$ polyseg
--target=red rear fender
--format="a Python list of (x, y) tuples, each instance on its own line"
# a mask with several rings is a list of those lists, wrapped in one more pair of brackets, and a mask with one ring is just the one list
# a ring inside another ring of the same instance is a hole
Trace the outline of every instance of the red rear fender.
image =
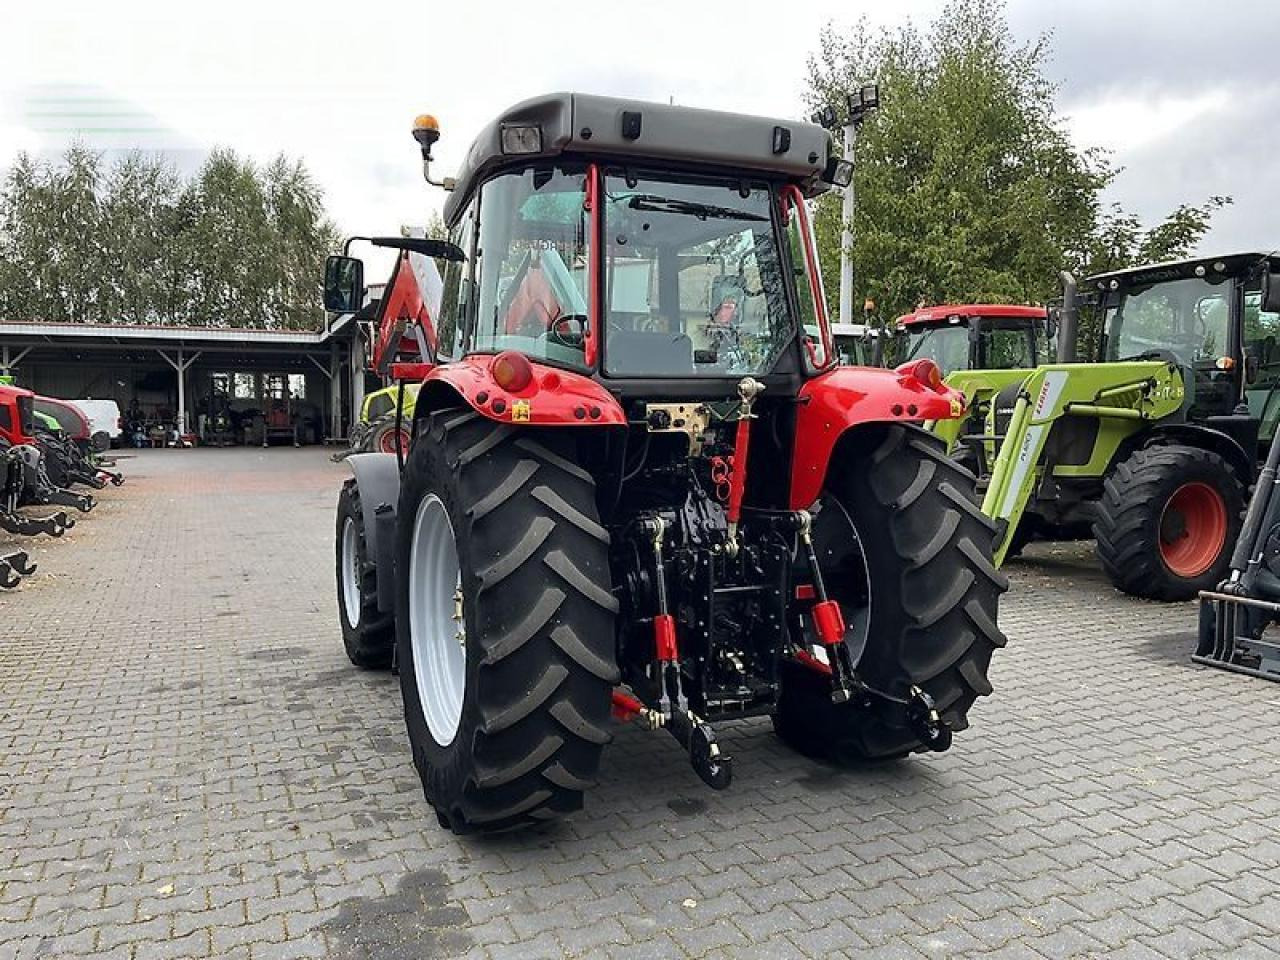
[(478, 412), (495, 421), (536, 426), (626, 426), (626, 415), (616, 399), (599, 384), (585, 376), (533, 362), (533, 378), (526, 387), (514, 392), (505, 390), (494, 380), (491, 370), (495, 357), (487, 355), (471, 355), (461, 360), (432, 367), (426, 374), (416, 408), (424, 413), (450, 402), (447, 398), (450, 390)]
[(805, 509), (816, 501), (824, 484), (831, 455), (839, 438), (848, 430), (861, 424), (873, 422), (921, 423), (927, 420), (952, 419), (964, 413), (964, 395), (944, 385), (931, 386), (915, 376), (912, 370), (905, 366), (899, 370), (851, 367), (840, 367), (810, 380), (801, 389), (796, 428), (796, 441), (792, 469), (790, 505), (792, 509)]

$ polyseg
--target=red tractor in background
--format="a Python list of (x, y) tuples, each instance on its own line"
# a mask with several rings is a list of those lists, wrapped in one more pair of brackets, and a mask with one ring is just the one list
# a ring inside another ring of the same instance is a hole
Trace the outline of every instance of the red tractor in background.
[[(400, 382), (420, 384), (406, 450), (353, 455), (336, 511), (336, 580), (343, 637), (351, 661), (366, 667), (398, 666), (409, 740), (424, 790), (442, 825), (459, 833), (533, 825), (577, 809), (596, 775), (611, 714), (670, 731), (706, 784), (727, 787), (732, 768), (713, 727), (720, 720), (768, 715), (782, 741), (806, 754), (849, 762), (948, 749), (977, 698), (989, 693), (989, 658), (1005, 641), (997, 625), (998, 598), (1008, 584), (992, 563), (994, 526), (974, 505), (974, 479), (919, 424), (964, 414), (964, 403), (927, 359), (887, 371), (837, 366), (807, 202), (851, 174), (825, 130), (815, 125), (578, 94), (555, 94), (519, 103), (480, 132), (456, 180), (445, 179), (448, 240), (389, 238), (376, 242), (401, 249), (397, 283), (412, 251), (444, 264), (440, 309), (433, 314), (414, 290), (382, 309), (378, 364)], [(363, 301), (363, 264), (343, 255), (326, 266), (325, 307), (353, 313)], [(436, 122), (423, 116), (414, 124), (428, 182)]]
[[(62, 511), (40, 517), (30, 517), (19, 512), (19, 507), (31, 504), (47, 504), (74, 499), (74, 506), (84, 501), (75, 495), (54, 486), (49, 480), (44, 464), (44, 456), (37, 444), (34, 407), (35, 395), (31, 391), (7, 384), (0, 384), (0, 529), (24, 536), (45, 535), (59, 537), (76, 522)], [(0, 588), (16, 587), (21, 577), (36, 571), (25, 551), (11, 550), (0, 554)]]

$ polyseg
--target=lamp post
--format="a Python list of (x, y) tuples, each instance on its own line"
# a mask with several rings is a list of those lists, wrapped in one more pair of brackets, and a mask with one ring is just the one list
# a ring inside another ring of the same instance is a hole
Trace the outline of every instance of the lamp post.
[[(839, 295), (839, 322), (845, 325), (852, 322), (853, 274), (852, 253), (853, 238), (852, 223), (855, 206), (855, 192), (853, 179), (844, 190), (842, 213), (840, 282)], [(844, 141), (844, 158), (852, 165), (858, 130), (868, 114), (879, 107), (878, 85), (874, 84), (862, 85), (855, 93), (847, 95), (846, 121), (843, 127)]]

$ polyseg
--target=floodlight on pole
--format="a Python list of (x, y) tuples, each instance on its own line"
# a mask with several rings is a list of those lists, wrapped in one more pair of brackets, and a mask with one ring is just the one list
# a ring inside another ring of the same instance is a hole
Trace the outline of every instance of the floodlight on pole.
[[(853, 243), (852, 222), (855, 206), (854, 186), (852, 180), (844, 191), (842, 210), (840, 285), (839, 292), (839, 322), (845, 324), (852, 323), (852, 293), (853, 281), (852, 248)], [(879, 97), (878, 84), (862, 84), (857, 90), (846, 97), (846, 121), (843, 129), (844, 137), (844, 159), (852, 166), (858, 129), (868, 114), (879, 108)]]

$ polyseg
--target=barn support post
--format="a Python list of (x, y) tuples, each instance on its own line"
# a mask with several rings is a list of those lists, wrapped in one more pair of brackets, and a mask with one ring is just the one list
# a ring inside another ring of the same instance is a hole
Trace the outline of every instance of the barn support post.
[(186, 372), (201, 355), (201, 351), (197, 351), (189, 359), (185, 358), (184, 350), (180, 345), (176, 352), (176, 358), (172, 357), (162, 349), (156, 348), (156, 352), (174, 369), (177, 377), (178, 419), (177, 429), (180, 436), (189, 432), (186, 405)]
[(313, 355), (307, 354), (308, 358), (312, 363), (329, 381), (329, 429), (328, 440), (338, 440), (341, 436), (341, 387), (340, 368), (337, 347), (336, 343), (330, 342), (329, 363), (327, 367)]
[(11, 353), (11, 348), (6, 343), (0, 350), (0, 375), (11, 375), (13, 369), (31, 351), (32, 347), (28, 346), (15, 354)]

